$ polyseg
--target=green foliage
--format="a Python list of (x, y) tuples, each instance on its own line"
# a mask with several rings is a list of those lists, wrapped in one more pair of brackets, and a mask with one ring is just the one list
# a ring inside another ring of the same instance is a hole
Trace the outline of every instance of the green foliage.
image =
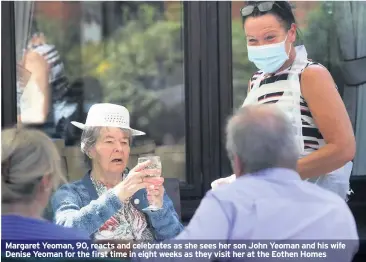
[(73, 21), (67, 20), (51, 19), (48, 17), (40, 16), (35, 17), (39, 32), (43, 32), (46, 38), (47, 43), (49, 43), (55, 46), (63, 59), (65, 67), (66, 74), (69, 78), (71, 82), (81, 76), (80, 51), (80, 41), (78, 41), (79, 37), (80, 26), (77, 27)]
[(104, 70), (99, 71), (99, 77), (104, 88), (104, 102), (110, 102), (121, 103), (127, 107), (135, 118), (139, 127), (146, 129), (148, 127), (154, 129), (151, 125), (167, 110), (159, 99), (156, 91), (169, 88), (166, 83), (169, 76), (172, 72), (178, 69), (183, 70), (182, 66), (183, 62), (183, 50), (181, 46), (181, 26), (180, 22), (162, 20), (154, 21), (155, 14), (153, 7), (146, 5), (142, 5), (136, 19), (127, 21), (112, 37), (105, 42), (105, 48), (108, 52), (105, 59), (102, 61)]
[(343, 92), (344, 80), (343, 80), (340, 62), (341, 61), (339, 45), (336, 32), (336, 27), (339, 22), (335, 20), (333, 11), (336, 5), (341, 3), (333, 2), (322, 2), (319, 8), (310, 13), (308, 19), (309, 22), (307, 27), (303, 31), (304, 43), (308, 52), (309, 58), (327, 67), (334, 79), (338, 87), (341, 94), (341, 96)]
[[(163, 113), (164, 108), (157, 96), (157, 90), (168, 88), (167, 79), (172, 73), (183, 69), (183, 54), (181, 21), (165, 21), (159, 9), (149, 4), (140, 4), (136, 13), (132, 14), (126, 5), (121, 11), (121, 17), (126, 18), (122, 22), (122, 26), (109, 37), (103, 39), (102, 43), (94, 43), (80, 44), (80, 25), (76, 26), (73, 21), (66, 22), (48, 18), (38, 17), (37, 22), (41, 31), (45, 33), (48, 42), (54, 44), (60, 53), (65, 65), (70, 82), (83, 77), (93, 77), (99, 80), (103, 89), (103, 102), (113, 102), (122, 104), (128, 108), (132, 116), (138, 116), (138, 123), (141, 128), (150, 124), (157, 117)], [(86, 92), (88, 87), (84, 87)]]
[[(117, 97), (109, 92), (117, 89), (124, 91), (132, 86), (142, 91), (146, 91), (152, 88), (156, 90), (164, 88), (163, 81), (174, 68), (178, 64), (182, 64), (183, 54), (178, 42), (181, 29), (180, 24), (174, 22), (164, 21), (159, 21), (144, 29), (137, 21), (132, 21), (124, 27), (111, 39), (107, 43), (108, 55), (104, 62), (107, 64), (107, 68), (102, 77), (103, 82), (106, 84), (106, 100), (117, 99), (121, 98), (125, 95), (122, 93)], [(158, 86), (153, 85), (158, 82)]]
[(304, 42), (309, 53), (309, 57), (325, 65), (329, 65), (336, 66), (339, 62), (339, 54), (337, 37), (336, 33), (336, 22), (334, 21), (333, 10), (335, 2), (322, 2), (319, 9), (317, 9), (311, 12), (308, 17), (309, 22), (307, 27), (303, 31)]

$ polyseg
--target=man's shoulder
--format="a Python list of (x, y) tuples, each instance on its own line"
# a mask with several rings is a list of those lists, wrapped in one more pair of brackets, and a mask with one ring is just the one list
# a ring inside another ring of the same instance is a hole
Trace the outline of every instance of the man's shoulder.
[[(341, 206), (348, 207), (344, 200), (336, 194), (313, 183), (292, 177), (295, 173), (287, 178), (276, 179), (277, 173), (273, 171), (270, 176), (265, 176), (269, 174), (245, 175), (238, 178), (232, 183), (221, 185), (213, 190), (209, 191), (210, 195), (211, 195), (218, 200), (231, 202), (242, 201), (245, 197), (246, 201), (255, 201), (264, 198), (281, 198), (288, 194), (282, 191), (286, 188), (290, 190), (296, 199), (296, 195), (309, 195), (314, 201), (321, 202), (333, 203)], [(278, 174), (278, 176), (285, 175), (283, 174)]]
[(243, 176), (237, 179), (229, 184), (225, 184), (218, 186), (215, 190), (211, 190), (206, 194), (210, 195), (220, 201), (236, 202), (240, 199), (244, 198), (249, 201), (252, 199), (255, 199), (256, 194), (256, 190), (259, 189), (262, 182), (252, 178)]

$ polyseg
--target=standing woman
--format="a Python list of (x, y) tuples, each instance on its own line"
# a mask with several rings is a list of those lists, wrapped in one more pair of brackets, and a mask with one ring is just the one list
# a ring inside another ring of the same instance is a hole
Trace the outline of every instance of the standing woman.
[[(248, 86), (248, 95), (242, 106), (257, 104), (275, 103), (286, 113), (293, 123), (300, 153), (297, 169), (302, 179), (306, 179), (334, 192), (346, 199), (349, 192), (349, 180), (353, 165), (352, 161), (355, 155), (356, 147), (355, 139), (351, 123), (344, 104), (337, 90), (335, 82), (327, 69), (323, 66), (308, 59), (306, 50), (304, 46), (295, 46), (297, 28), (290, 4), (286, 1), (274, 1), (270, 2), (248, 1), (241, 11), (243, 26), (246, 35), (249, 60), (255, 64), (260, 71), (253, 74)], [(223, 183), (232, 181), (233, 177), (213, 181), (213, 186)]]

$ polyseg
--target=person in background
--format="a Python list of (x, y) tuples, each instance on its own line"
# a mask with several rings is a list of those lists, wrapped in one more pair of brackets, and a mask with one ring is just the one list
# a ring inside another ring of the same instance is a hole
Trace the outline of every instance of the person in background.
[(88, 233), (81, 231), (62, 227), (47, 221), (42, 218), (43, 213), (49, 201), (52, 191), (57, 189), (60, 183), (66, 181), (62, 169), (60, 156), (55, 146), (49, 137), (41, 131), (23, 128), (12, 128), (1, 131), (2, 148), (1, 157), (1, 183), (2, 203), (1, 236), (3, 240), (59, 240), (64, 239), (85, 240), (89, 239)]
[[(18, 120), (19, 123), (28, 124), (34, 124), (43, 125), (47, 120), (50, 109), (50, 97), (51, 95), (49, 85), (49, 73), (50, 69), (49, 65), (42, 55), (31, 48), (27, 48), (24, 53), (22, 60), (18, 65), (18, 68), (23, 68), (16, 73), (18, 73), (17, 90)], [(43, 43), (44, 39), (37, 36), (34, 36), (31, 41), (39, 44)]]
[(77, 109), (77, 103), (72, 103), (68, 102), (67, 96), (70, 86), (60, 55), (55, 46), (47, 42), (46, 38), (42, 32), (35, 32), (32, 36), (24, 53), (23, 60), (20, 64), (24, 67), (24, 71), (29, 72), (30, 76), (28, 83), (24, 86), (18, 83), (17, 94), (19, 108), (18, 121), (24, 124), (29, 124), (39, 128), (55, 139), (61, 137), (55, 132), (60, 122), (72, 115)]
[[(144, 169), (150, 162), (141, 163), (131, 170), (127, 169), (132, 138), (134, 136), (144, 135), (144, 132), (130, 128), (130, 116), (128, 111), (125, 107), (113, 104), (101, 103), (92, 106), (89, 110), (85, 124), (77, 122), (70, 122), (83, 131), (81, 138), (81, 149), (85, 156), (90, 169), (81, 180), (62, 186), (54, 195), (51, 202), (54, 214), (54, 220), (57, 224), (87, 231), (92, 238), (98, 240), (134, 240), (138, 241), (163, 240), (173, 238), (182, 231), (183, 226), (180, 222), (172, 202), (164, 190), (162, 177), (147, 178)], [(142, 210), (149, 205), (149, 200), (154, 201), (161, 209), (156, 211)]]
[[(353, 165), (352, 161), (355, 155), (356, 147), (355, 139), (351, 123), (344, 104), (338, 92), (334, 81), (328, 70), (323, 66), (308, 59), (306, 50), (304, 46), (295, 46), (297, 26), (289, 1), (248, 1), (241, 11), (243, 25), (247, 41), (248, 57), (257, 67), (259, 71), (254, 73), (248, 84), (248, 94), (242, 106), (250, 105), (274, 103), (280, 107), (291, 120), (296, 136), (297, 145), (300, 151), (300, 155), (296, 168), (302, 179), (307, 180), (336, 193), (346, 200), (350, 192), (349, 181)], [(235, 175), (212, 182), (213, 188), (222, 183), (230, 183), (235, 179)]]

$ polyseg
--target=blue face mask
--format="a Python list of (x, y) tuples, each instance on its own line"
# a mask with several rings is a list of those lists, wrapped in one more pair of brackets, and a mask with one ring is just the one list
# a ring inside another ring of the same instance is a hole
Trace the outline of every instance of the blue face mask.
[[(273, 73), (280, 69), (289, 58), (288, 54), (286, 53), (285, 44), (287, 37), (283, 42), (268, 45), (258, 46), (247, 46), (248, 54), (248, 59), (256, 65), (256, 67), (266, 73)], [(289, 53), (292, 50), (290, 49)]]

